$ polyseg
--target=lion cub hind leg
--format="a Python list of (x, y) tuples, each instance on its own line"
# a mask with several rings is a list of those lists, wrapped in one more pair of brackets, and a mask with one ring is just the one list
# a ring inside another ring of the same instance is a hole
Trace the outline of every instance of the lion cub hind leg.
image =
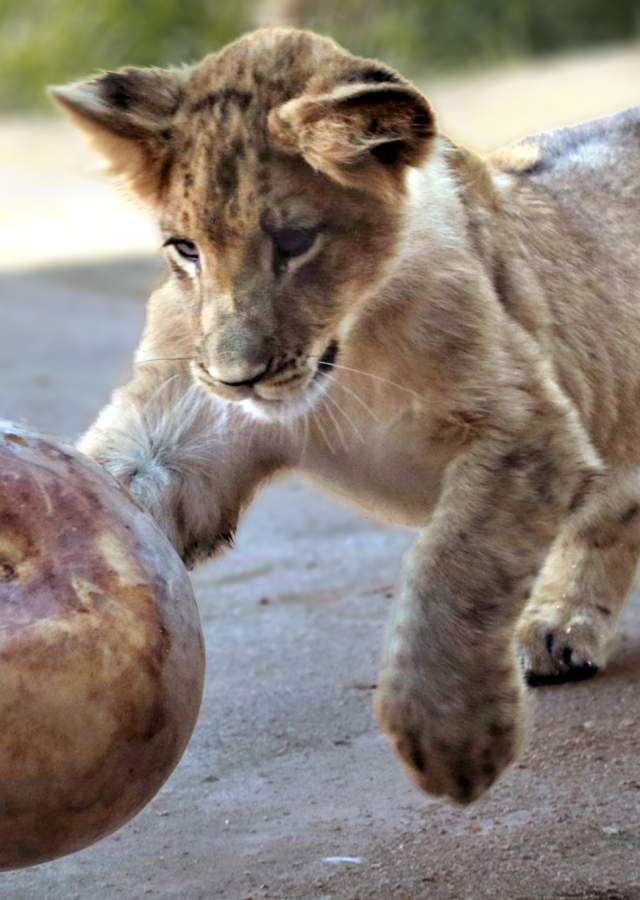
[(520, 652), (527, 682), (531, 686), (579, 680), (591, 677), (606, 665), (612, 646), (618, 619), (632, 586), (640, 551), (640, 477), (619, 479), (617, 484), (606, 475), (580, 515), (559, 536), (546, 561), (518, 627)]

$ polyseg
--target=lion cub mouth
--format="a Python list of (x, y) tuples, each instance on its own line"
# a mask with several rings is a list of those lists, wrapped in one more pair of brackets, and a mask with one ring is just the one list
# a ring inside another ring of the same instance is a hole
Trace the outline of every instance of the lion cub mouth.
[[(230, 383), (215, 379), (203, 364), (199, 363), (195, 365), (195, 374), (198, 381), (214, 393), (232, 402), (240, 402), (243, 407), (257, 418), (282, 421), (293, 417), (310, 408), (313, 404), (326, 390), (327, 376), (333, 370), (339, 351), (338, 340), (332, 339), (327, 345), (322, 356), (308, 356), (306, 368), (297, 371), (264, 373), (240, 383)], [(310, 365), (315, 359), (316, 365), (314, 370)]]
[(261, 420), (285, 422), (292, 420), (308, 411), (326, 390), (329, 383), (327, 376), (333, 369), (340, 349), (337, 340), (331, 340), (321, 357), (309, 357), (309, 361), (317, 359), (315, 371), (309, 369), (301, 376), (295, 376), (284, 384), (279, 386), (259, 383), (252, 388), (250, 396), (242, 401), (242, 406), (254, 417)]
[(308, 362), (317, 360), (315, 371), (308, 366), (303, 370), (291, 373), (285, 380), (271, 379), (261, 380), (252, 386), (249, 399), (268, 409), (270, 405), (278, 406), (283, 410), (292, 406), (294, 410), (307, 407), (324, 392), (326, 385), (322, 383), (333, 368), (337, 357), (339, 348), (337, 340), (331, 340), (321, 357), (309, 356)]

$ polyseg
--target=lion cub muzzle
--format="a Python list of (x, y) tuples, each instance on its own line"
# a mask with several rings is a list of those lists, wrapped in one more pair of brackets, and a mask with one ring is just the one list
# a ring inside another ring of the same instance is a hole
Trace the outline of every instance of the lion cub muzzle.
[(338, 341), (331, 340), (322, 351), (315, 354), (306, 353), (300, 349), (260, 358), (257, 354), (235, 358), (222, 354), (213, 361), (197, 361), (194, 365), (194, 374), (197, 380), (207, 388), (223, 398), (232, 401), (251, 400), (257, 402), (264, 414), (269, 404), (283, 408), (286, 404), (299, 405), (300, 401), (310, 402), (323, 391), (322, 379), (333, 369), (338, 353)]

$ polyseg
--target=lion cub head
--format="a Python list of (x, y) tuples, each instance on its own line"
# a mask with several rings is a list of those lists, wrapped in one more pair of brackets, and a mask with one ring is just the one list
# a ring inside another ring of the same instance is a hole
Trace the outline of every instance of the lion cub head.
[(193, 336), (193, 375), (209, 390), (229, 400), (243, 400), (256, 415), (278, 418), (303, 407), (323, 390), (323, 377), (336, 361), (346, 327), (383, 279), (401, 231), (406, 168), (423, 163), (434, 135), (433, 115), (423, 95), (402, 77), (378, 63), (350, 55), (329, 39), (296, 30), (266, 29), (248, 35), (189, 69), (127, 68), (52, 91), (52, 95), (91, 138), (114, 172), (125, 179), (135, 194), (153, 209), (161, 228), (167, 262)]

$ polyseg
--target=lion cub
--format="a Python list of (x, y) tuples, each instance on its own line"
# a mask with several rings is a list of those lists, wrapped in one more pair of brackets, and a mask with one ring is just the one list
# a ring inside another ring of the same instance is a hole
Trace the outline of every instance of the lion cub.
[(149, 301), (147, 324), (129, 383), (116, 392), (79, 446), (111, 471), (153, 514), (189, 565), (230, 541), (242, 510), (263, 481), (292, 468), (385, 518), (421, 531), (406, 561), (392, 617), (376, 703), (379, 721), (417, 785), (465, 804), (481, 795), (519, 752), (525, 702), (524, 684), (587, 677), (605, 664), (621, 607), (630, 589), (640, 548), (640, 111), (531, 139), (483, 160), (439, 135), (431, 108), (419, 90), (385, 65), (351, 55), (328, 39), (297, 30), (267, 29), (248, 35), (189, 69), (123, 69), (51, 92), (109, 163), (158, 217), (169, 275)]

